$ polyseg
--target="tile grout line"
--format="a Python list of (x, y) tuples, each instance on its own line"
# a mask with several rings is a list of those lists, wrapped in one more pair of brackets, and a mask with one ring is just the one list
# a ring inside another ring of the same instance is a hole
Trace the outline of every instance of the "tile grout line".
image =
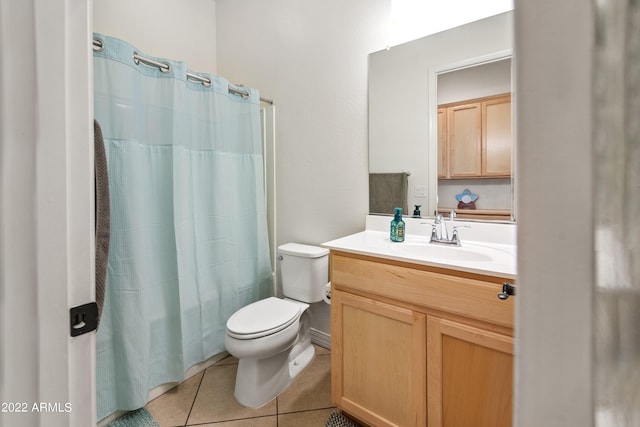
[(209, 368), (208, 368), (203, 371), (203, 372), (200, 380), (195, 394), (185, 421), (184, 426), (185, 427), (187, 427), (190, 416), (196, 401), (199, 392), (206, 373)]
[(239, 421), (254, 420), (265, 418), (273, 417), (275, 415), (259, 415), (261, 416), (256, 416), (244, 418), (234, 418), (226, 420), (212, 421), (207, 421), (199, 422), (195, 424), (190, 424), (186, 426), (178, 426), (181, 427), (190, 427), (205, 426), (229, 423), (234, 423)]
[[(201, 389), (204, 377), (209, 369), (220, 366), (220, 367), (234, 364), (235, 363), (221, 364), (216, 363), (208, 368), (204, 371), (200, 380), (184, 424), (183, 427), (189, 427), (209, 424), (210, 422), (191, 424), (189, 422), (190, 417), (199, 393)], [(335, 409), (335, 406), (297, 410), (280, 414), (279, 401), (279, 396), (277, 396), (275, 400), (276, 412), (275, 414), (276, 418), (276, 427), (279, 427), (279, 419), (280, 415), (285, 415), (299, 413), (310, 412), (320, 410)], [(236, 421), (267, 417), (269, 415), (262, 415), (264, 416), (250, 417), (238, 419), (222, 420), (215, 422), (223, 422)], [(331, 353), (324, 354), (316, 354), (314, 358), (325, 357), (331, 357)]]
[(311, 412), (324, 410), (333, 409), (337, 409), (337, 407), (335, 406), (328, 406), (326, 407), (314, 408), (297, 410), (289, 412), (284, 412), (281, 414), (277, 414), (279, 415), (283, 415), (298, 414), (307, 412)]

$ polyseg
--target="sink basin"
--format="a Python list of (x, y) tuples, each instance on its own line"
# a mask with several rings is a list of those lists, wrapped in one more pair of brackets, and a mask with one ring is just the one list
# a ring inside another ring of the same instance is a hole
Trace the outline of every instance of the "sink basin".
[(414, 258), (429, 260), (438, 260), (443, 261), (450, 260), (478, 262), (488, 262), (493, 260), (492, 256), (477, 250), (469, 249), (464, 247), (450, 246), (432, 244), (426, 242), (406, 242), (397, 244), (391, 243), (389, 247), (391, 251)]
[(442, 262), (472, 262), (470, 263), (480, 262), (503, 263), (514, 262), (515, 258), (514, 252), (503, 248), (499, 245), (492, 245), (473, 242), (462, 242), (461, 246), (451, 246), (429, 243), (427, 239), (423, 237), (410, 236), (403, 243), (388, 242), (388, 248), (390, 252), (395, 253), (399, 256), (429, 261)]
[(364, 255), (393, 259), (398, 261), (483, 274), (499, 275), (503, 277), (515, 277), (516, 255), (516, 245), (481, 241), (463, 240), (460, 246), (449, 246), (429, 243), (428, 236), (413, 234), (406, 234), (404, 243), (390, 242), (388, 230), (384, 232), (372, 230), (357, 233), (323, 244), (330, 249)]

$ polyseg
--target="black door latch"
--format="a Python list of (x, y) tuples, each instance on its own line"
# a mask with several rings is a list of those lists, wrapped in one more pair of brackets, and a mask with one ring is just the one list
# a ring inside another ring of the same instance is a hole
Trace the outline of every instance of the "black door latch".
[(498, 293), (498, 296), (501, 300), (505, 300), (509, 298), (509, 296), (515, 296), (516, 294), (516, 289), (515, 285), (510, 284), (505, 282), (504, 284), (503, 282), (502, 292)]
[(71, 337), (77, 336), (96, 330), (98, 323), (98, 307), (96, 301), (79, 306), (70, 308), (70, 333)]

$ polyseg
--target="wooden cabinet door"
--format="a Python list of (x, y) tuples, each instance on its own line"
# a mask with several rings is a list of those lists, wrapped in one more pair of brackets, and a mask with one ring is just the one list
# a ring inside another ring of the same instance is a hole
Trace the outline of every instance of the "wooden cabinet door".
[(332, 294), (331, 316), (332, 366), (332, 397), (335, 404), (343, 410), (367, 423), (377, 426), (426, 426), (426, 316), (413, 311), (352, 294), (334, 290)]
[(428, 423), (429, 427), (506, 427), (512, 425), (513, 338), (508, 336), (487, 331), (437, 317), (427, 316), (427, 323)]
[(438, 157), (438, 178), (448, 178), (449, 174), (449, 150), (448, 141), (447, 110), (446, 108), (440, 108), (437, 112), (437, 125)]
[(482, 102), (483, 130), (482, 159), (482, 176), (502, 176), (507, 177), (511, 176), (512, 150), (511, 113), (511, 96), (506, 96)]
[(474, 177), (481, 176), (482, 169), (481, 154), (481, 103), (472, 103), (449, 108), (448, 124), (449, 128), (449, 175), (451, 178)]

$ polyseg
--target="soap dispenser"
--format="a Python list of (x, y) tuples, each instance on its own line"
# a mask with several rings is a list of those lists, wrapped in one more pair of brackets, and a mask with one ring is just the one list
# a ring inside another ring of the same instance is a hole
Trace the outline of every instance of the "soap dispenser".
[(420, 209), (421, 205), (414, 205), (415, 207), (413, 214), (413, 218), (421, 218), (421, 214)]
[(395, 215), (393, 219), (390, 224), (390, 240), (396, 242), (403, 242), (405, 238), (405, 223), (402, 218), (402, 208), (395, 208)]

